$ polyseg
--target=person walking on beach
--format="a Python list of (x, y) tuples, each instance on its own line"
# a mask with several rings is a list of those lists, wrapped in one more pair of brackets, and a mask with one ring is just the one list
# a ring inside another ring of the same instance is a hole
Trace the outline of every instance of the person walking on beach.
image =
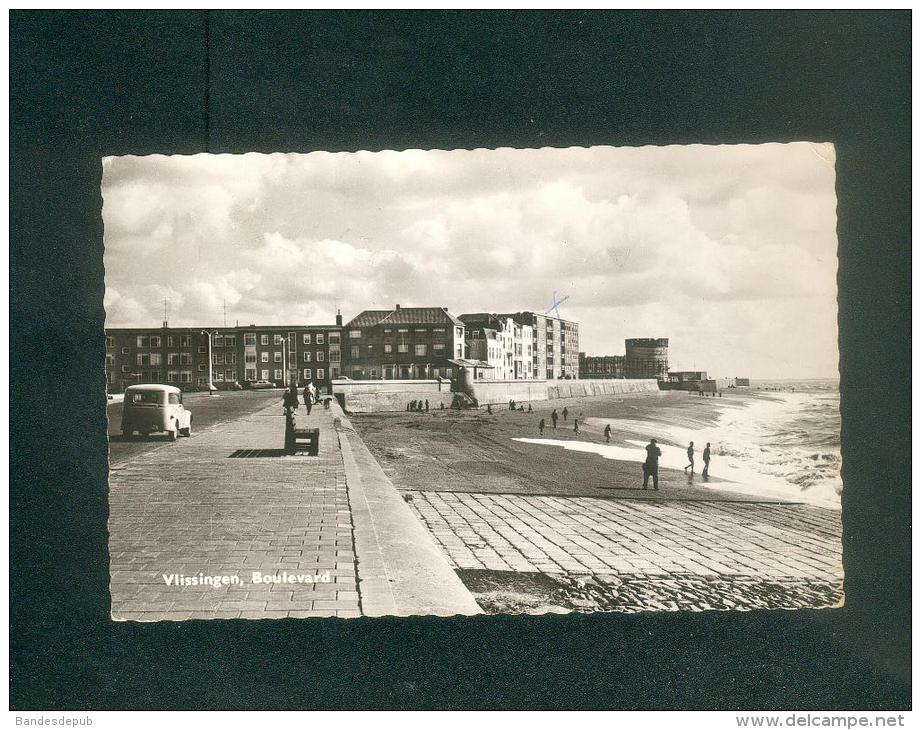
[(702, 475), (705, 481), (709, 476), (708, 471), (709, 467), (711, 450), (709, 441), (706, 445), (702, 457), (704, 465)]
[(606, 424), (605, 428), (603, 433), (607, 444), (608, 442), (609, 444), (611, 437), (611, 429), (610, 424)]
[(648, 483), (650, 476), (653, 478), (653, 486), (655, 490), (659, 490), (658, 481), (658, 459), (661, 455), (661, 451), (657, 444), (654, 437), (646, 447), (647, 456), (643, 466), (644, 479), (643, 486), (644, 490), (648, 488)]
[(687, 455), (689, 460), (689, 464), (684, 467), (685, 472), (687, 472), (689, 468), (692, 475), (694, 472), (694, 443), (695, 442), (691, 441), (687, 450)]
[(553, 427), (555, 429), (557, 428), (558, 414), (556, 409), (554, 409), (551, 414), (551, 418)]
[(545, 428), (545, 419), (541, 418), (538, 425), (539, 431), (542, 436)]
[(575, 434), (579, 434), (579, 423), (578, 418), (574, 419), (574, 430)]
[(565, 422), (568, 418), (568, 408), (566, 407), (565, 406), (562, 412), (562, 414)]

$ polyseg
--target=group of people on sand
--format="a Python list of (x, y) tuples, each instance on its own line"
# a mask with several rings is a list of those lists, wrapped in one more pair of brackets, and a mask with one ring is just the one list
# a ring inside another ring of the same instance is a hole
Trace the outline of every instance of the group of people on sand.
[[(560, 414), (556, 408), (554, 408), (550, 416), (553, 429), (557, 429), (560, 416)], [(578, 417), (573, 419), (573, 429), (576, 434), (580, 434), (580, 418), (582, 418), (582, 413), (580, 413)], [(539, 421), (538, 426), (540, 434), (543, 435), (547, 423), (543, 417)], [(562, 416), (564, 421), (568, 421), (569, 411), (567, 407), (562, 408)], [(609, 430), (605, 433), (607, 433), (609, 440)], [(531, 410), (529, 405), (529, 411)]]
[[(658, 460), (661, 455), (661, 451), (654, 437), (645, 448), (647, 455), (643, 465), (643, 490), (648, 489), (648, 483), (651, 476), (653, 482), (653, 489), (658, 491)], [(704, 466), (702, 474), (705, 481), (709, 479), (709, 466), (711, 458), (711, 445), (708, 441), (702, 455)], [(694, 442), (691, 441), (687, 449), (687, 454), (689, 462), (684, 468), (685, 473), (694, 474), (695, 458)]]

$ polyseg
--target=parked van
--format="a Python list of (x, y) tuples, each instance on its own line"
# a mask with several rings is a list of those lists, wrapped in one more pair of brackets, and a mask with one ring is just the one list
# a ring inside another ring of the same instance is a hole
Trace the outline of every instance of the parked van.
[(138, 384), (125, 388), (121, 427), (123, 436), (130, 438), (136, 432), (146, 435), (157, 432), (167, 432), (173, 441), (181, 435), (191, 437), (192, 427), (192, 414), (182, 404), (183, 393), (179, 388), (167, 385), (155, 384)]

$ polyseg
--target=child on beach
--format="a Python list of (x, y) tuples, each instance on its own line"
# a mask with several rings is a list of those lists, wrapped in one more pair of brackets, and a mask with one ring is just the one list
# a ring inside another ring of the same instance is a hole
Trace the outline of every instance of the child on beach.
[(695, 442), (691, 441), (687, 450), (687, 454), (689, 461), (688, 465), (683, 468), (686, 473), (690, 467), (690, 473), (693, 474), (694, 472), (694, 443)]
[(603, 433), (607, 443), (609, 443), (611, 438), (611, 428), (610, 424), (606, 424), (605, 428)]
[(578, 419), (574, 419), (574, 432), (579, 435), (579, 423)]
[(538, 425), (539, 431), (542, 436), (545, 428), (545, 419), (541, 418)]

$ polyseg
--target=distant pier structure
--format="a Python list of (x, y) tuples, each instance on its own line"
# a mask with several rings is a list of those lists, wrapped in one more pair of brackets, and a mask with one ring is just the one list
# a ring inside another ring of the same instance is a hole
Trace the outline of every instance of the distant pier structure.
[(661, 380), (667, 380), (669, 371), (668, 358), (669, 338), (634, 338), (625, 340), (625, 348), (626, 352), (624, 364), (625, 377), (629, 379), (638, 378), (655, 378)]

